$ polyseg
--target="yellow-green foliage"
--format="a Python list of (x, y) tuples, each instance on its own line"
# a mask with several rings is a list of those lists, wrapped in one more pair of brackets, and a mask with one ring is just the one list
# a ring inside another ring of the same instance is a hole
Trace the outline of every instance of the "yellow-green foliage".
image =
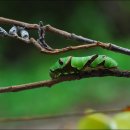
[(130, 112), (120, 112), (122, 113), (115, 114), (110, 116), (110, 115), (105, 114), (101, 113), (97, 113), (89, 115), (87, 115), (81, 118), (78, 123), (78, 129), (101, 129), (108, 130), (123, 129), (121, 130), (126, 129), (130, 129)]
[(117, 125), (117, 128), (120, 129), (130, 129), (130, 112), (124, 112), (116, 114), (113, 118), (115, 121)]
[(86, 116), (80, 119), (82, 120), (79, 121), (78, 128), (81, 129), (99, 129), (112, 130), (117, 128), (116, 125), (116, 123), (108, 116), (104, 114), (100, 113), (97, 113), (93, 114)]

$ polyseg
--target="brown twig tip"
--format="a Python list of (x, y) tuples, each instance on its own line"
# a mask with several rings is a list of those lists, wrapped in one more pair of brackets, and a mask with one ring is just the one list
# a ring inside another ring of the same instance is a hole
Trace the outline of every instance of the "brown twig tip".
[(62, 77), (60, 77), (56, 79), (47, 80), (43, 81), (37, 82), (26, 84), (18, 85), (14, 86), (4, 87), (0, 88), (0, 93), (11, 92), (16, 92), (26, 90), (37, 88), (44, 87), (50, 87), (54, 85), (65, 81), (78, 80), (83, 78), (96, 77), (114, 76), (119, 77), (128, 77), (126, 78), (130, 77), (130, 71), (123, 71), (116, 69), (97, 69), (99, 70), (94, 70), (87, 72), (79, 74), (76, 74), (66, 75)]

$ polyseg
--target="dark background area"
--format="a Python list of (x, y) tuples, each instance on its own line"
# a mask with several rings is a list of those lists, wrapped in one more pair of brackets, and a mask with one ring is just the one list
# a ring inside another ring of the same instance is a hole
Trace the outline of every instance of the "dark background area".
[[(77, 1), (69, 1), (65, 0), (59, 1), (25, 1), (18, 0), (7, 1), (0, 1), (0, 16), (30, 23), (37, 23), (41, 20), (43, 21), (44, 25), (49, 24), (57, 28), (93, 39), (98, 40), (104, 42), (109, 42), (123, 47), (130, 48), (130, 1), (89, 1), (85, 0)], [(116, 108), (121, 106), (125, 106), (129, 105), (130, 95), (130, 86), (129, 88), (130, 80), (127, 78), (105, 77), (103, 78), (93, 78), (85, 79), (78, 81), (65, 82), (58, 84), (51, 88), (42, 88), (25, 91), (14, 93), (8, 93), (0, 94), (0, 117), (13, 117), (32, 116), (48, 114), (55, 114), (67, 112), (82, 111), (87, 108)], [(80, 50), (68, 52), (63, 54), (55, 55), (50, 55), (42, 54), (32, 45), (27, 45), (24, 43), (13, 39), (7, 38), (0, 38), (0, 87), (21, 84), (50, 79), (49, 74), (49, 68), (57, 59), (61, 57), (70, 55), (75, 56), (85, 56), (95, 54), (95, 53), (108, 55), (117, 61), (120, 69), (130, 69), (130, 57), (122, 54), (116, 53), (99, 48), (95, 48), (86, 50)], [(47, 43), (54, 48), (60, 48), (71, 45), (76, 45), (80, 44), (73, 41), (67, 40), (54, 34), (46, 33), (46, 39)], [(35, 31), (29, 30), (30, 37), (39, 38), (36, 30)], [(7, 31), (12, 27), (5, 25), (0, 25), (2, 27)]]

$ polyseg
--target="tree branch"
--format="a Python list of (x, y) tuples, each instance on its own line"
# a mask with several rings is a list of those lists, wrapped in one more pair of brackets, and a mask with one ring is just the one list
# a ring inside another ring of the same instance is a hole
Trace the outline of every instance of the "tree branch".
[(37, 24), (32, 24), (28, 23), (15, 20), (2, 17), (0, 17), (0, 24), (6, 24), (11, 25), (15, 25), (27, 28), (28, 29), (38, 29), (39, 25)]
[(38, 120), (52, 119), (61, 118), (65, 118), (75, 116), (75, 117), (78, 116), (82, 116), (89, 115), (97, 113), (114, 114), (112, 113), (114, 113), (126, 111), (130, 111), (125, 109), (128, 109), (126, 108), (117, 108), (119, 109), (114, 109), (100, 110), (96, 110), (88, 111), (90, 110), (83, 112), (77, 112), (69, 113), (54, 115), (46, 115), (40, 116), (42, 115), (38, 116), (28, 117), (12, 118), (0, 118), (0, 122), (8, 122), (23, 121)]
[(65, 81), (78, 80), (83, 78), (96, 77), (112, 76), (121, 77), (128, 77), (126, 78), (130, 77), (130, 71), (123, 71), (116, 69), (100, 69), (96, 70), (92, 70), (88, 72), (77, 74), (66, 75), (58, 78), (56, 79), (54, 79), (42, 81), (31, 83), (19, 85), (6, 87), (1, 87), (0, 89), (0, 93), (11, 92), (16, 92), (26, 90), (37, 88), (44, 87), (50, 87), (54, 85)]
[[(30, 38), (30, 40), (28, 41), (21, 39), (23, 38), (7, 35), (12, 38), (16, 38), (17, 40), (21, 40), (26, 43), (31, 43), (35, 45), (42, 53), (51, 54), (57, 54), (73, 50), (84, 49), (86, 49), (94, 47), (101, 47), (101, 48), (116, 52), (128, 55), (130, 55), (130, 49), (125, 48), (118, 46), (114, 44), (109, 43), (105, 43), (98, 41), (87, 38), (81, 36), (75, 35), (77, 34), (67, 32), (53, 27), (51, 25), (47, 25), (43, 26), (43, 27), (46, 32), (50, 32), (56, 34), (60, 36), (63, 36), (64, 38), (69, 39), (80, 42), (80, 43), (84, 43), (83, 45), (73, 46), (69, 46), (64, 48), (58, 49), (46, 50), (48, 49), (44, 48), (40, 45), (39, 44), (34, 38)], [(39, 25), (37, 24), (31, 24), (15, 20), (5, 18), (1, 17), (0, 18), (0, 24), (4, 24), (15, 25), (24, 27), (28, 29), (33, 29), (37, 30), (39, 29)], [(85, 44), (86, 43), (88, 44)]]
[[(0, 24), (4, 24), (15, 25), (23, 27), (27, 29), (33, 29), (38, 31), (40, 27), (42, 30), (43, 28), (43, 32), (49, 32), (62, 36), (67, 39), (69, 39), (83, 43), (88, 43), (86, 44), (74, 46), (69, 46), (64, 48), (58, 49), (50, 49), (45, 48), (38, 43), (38, 41), (33, 38), (31, 38), (28, 40), (22, 38), (18, 36), (14, 36), (9, 34), (7, 35), (4, 36), (6, 37), (13, 38), (21, 41), (27, 44), (32, 44), (37, 48), (43, 53), (50, 54), (56, 54), (63, 53), (68, 51), (82, 49), (86, 49), (94, 47), (101, 47), (101, 48), (128, 55), (130, 55), (130, 49), (123, 48), (119, 46), (109, 43), (105, 43), (90, 39), (81, 36), (75, 35), (77, 34), (67, 32), (53, 27), (50, 25), (46, 25), (42, 27), (41, 27), (37, 24), (31, 24), (6, 18), (0, 17)], [(79, 75), (74, 74), (70, 75), (68, 75), (54, 79), (43, 81), (32, 83), (20, 85), (6, 87), (0, 88), (0, 93), (9, 92), (13, 92), (25, 90), (42, 87), (50, 87), (58, 83), (66, 81), (77, 80), (82, 78), (95, 77), (111, 76), (122, 77), (130, 77), (130, 71), (123, 71), (116, 69), (117, 70), (99, 69), (97, 70), (93, 70), (89, 72), (84, 73)], [(42, 35), (45, 36), (45, 34)]]

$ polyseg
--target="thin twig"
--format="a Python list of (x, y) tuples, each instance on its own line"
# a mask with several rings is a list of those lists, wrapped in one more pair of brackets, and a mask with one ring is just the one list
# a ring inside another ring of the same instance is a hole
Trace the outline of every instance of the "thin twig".
[(23, 42), (29, 44), (27, 43), (31, 43), (30, 40), (28, 40), (21, 38), (21, 37), (8, 34), (6, 37), (9, 37)]
[(81, 36), (75, 35), (77, 34), (67, 32), (56, 28), (51, 26), (52, 25), (47, 25), (43, 27), (45, 28), (45, 30), (49, 32), (51, 32), (58, 35), (62, 36), (67, 39), (69, 39), (80, 42), (80, 43), (84, 43), (91, 44), (97, 42), (96, 40), (92, 40)]
[[(28, 43), (33, 43), (41, 52), (49, 54), (57, 54), (69, 51), (71, 50), (86, 49), (93, 47), (101, 47), (101, 48), (116, 52), (128, 55), (130, 55), (130, 49), (125, 48), (118, 46), (114, 44), (109, 43), (105, 43), (94, 40), (80, 36), (76, 35), (77, 34), (67, 32), (56, 28), (51, 26), (52, 25), (47, 25), (43, 26), (44, 30), (48, 32), (50, 32), (56, 34), (60, 36), (62, 36), (67, 39), (69, 39), (80, 42), (80, 43), (84, 43), (84, 45), (73, 46), (69, 46), (64, 48), (58, 49), (54, 49), (47, 51), (49, 50), (45, 49), (33, 38), (26, 42), (24, 39), (23, 42)], [(33, 29), (37, 30), (39, 29), (39, 25), (37, 24), (31, 24), (15, 20), (11, 19), (3, 18), (5, 17), (0, 17), (0, 24), (5, 24), (16, 25), (24, 27), (28, 29)], [(91, 45), (85, 45), (87, 44), (93, 44)], [(16, 38), (20, 40), (22, 39)], [(14, 36), (13, 38), (15, 38)]]
[(15, 20), (2, 17), (0, 17), (0, 24), (4, 24), (15, 25), (27, 28), (28, 29), (38, 29), (39, 25), (37, 24), (32, 24), (19, 21)]
[(96, 43), (83, 45), (75, 46), (70, 46), (60, 49), (46, 50), (48, 49), (42, 48), (43, 47), (39, 44), (38, 43), (34, 38), (30, 38), (30, 43), (31, 43), (43, 53), (50, 54), (57, 54), (65, 52), (74, 50), (81, 49), (91, 48), (97, 46), (97, 44)]
[(97, 69), (99, 70), (94, 70), (87, 72), (79, 74), (76, 74), (66, 75), (62, 77), (60, 77), (56, 79), (54, 79), (42, 81), (31, 83), (19, 85), (6, 87), (1, 87), (0, 89), (0, 93), (11, 92), (16, 92), (26, 90), (37, 88), (44, 87), (50, 87), (54, 85), (65, 81), (78, 80), (83, 78), (96, 77), (112, 76), (121, 77), (128, 77), (126, 78), (130, 77), (130, 71), (123, 71), (116, 69)]
[(23, 116), (25, 117), (13, 118), (0, 118), (0, 122), (10, 122), (21, 121), (25, 121), (38, 120), (53, 119), (59, 118), (57, 119), (62, 118), (73, 117), (77, 117), (78, 115), (78, 117), (82, 116), (89, 115), (97, 113), (113, 114), (115, 113), (124, 111), (124, 109), (120, 108), (116, 109), (112, 109), (108, 110), (110, 109), (106, 110), (94, 110), (88, 111), (90, 110), (83, 112), (79, 112), (67, 113), (63, 114), (51, 115), (44, 115), (40, 116), (42, 115), (38, 116), (27, 117)]

